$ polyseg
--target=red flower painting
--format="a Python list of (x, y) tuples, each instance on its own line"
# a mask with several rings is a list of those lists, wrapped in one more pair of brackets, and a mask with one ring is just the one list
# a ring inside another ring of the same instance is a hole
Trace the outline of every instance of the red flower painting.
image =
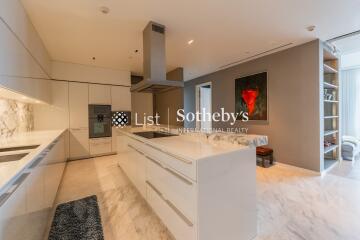
[(267, 72), (263, 72), (256, 74), (247, 76), (239, 78), (235, 80), (235, 111), (238, 113), (247, 112), (250, 120), (256, 120), (267, 121), (268, 119), (267, 79)]
[(257, 98), (259, 94), (259, 90), (257, 89), (247, 89), (242, 91), (242, 97), (246, 104), (248, 109), (248, 112), (249, 116), (252, 116), (254, 112), (255, 108), (256, 98)]

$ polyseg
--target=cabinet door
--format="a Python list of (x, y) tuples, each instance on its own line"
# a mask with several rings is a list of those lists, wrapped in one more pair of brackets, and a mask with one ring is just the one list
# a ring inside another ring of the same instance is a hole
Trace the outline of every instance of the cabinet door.
[(111, 97), (112, 111), (131, 111), (131, 96), (130, 87), (114, 86), (112, 86), (111, 89)]
[(70, 128), (88, 128), (88, 105), (89, 101), (88, 98), (89, 94), (88, 85), (87, 83), (69, 83), (69, 101), (70, 123)]
[(111, 153), (112, 147), (112, 138), (97, 138), (93, 139), (90, 139), (90, 154), (93, 155), (98, 155)]
[(111, 86), (95, 84), (90, 84), (89, 87), (89, 103), (92, 104), (98, 104), (111, 105)]
[(89, 156), (89, 136), (88, 129), (86, 128), (79, 128), (77, 129), (73, 128), (71, 129), (70, 130), (70, 159), (74, 159), (85, 158)]

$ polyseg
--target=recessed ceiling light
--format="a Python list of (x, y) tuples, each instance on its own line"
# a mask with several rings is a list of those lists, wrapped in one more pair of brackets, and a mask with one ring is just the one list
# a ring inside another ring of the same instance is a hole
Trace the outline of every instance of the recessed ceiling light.
[(110, 9), (108, 7), (104, 6), (103, 6), (99, 8), (100, 12), (104, 14), (108, 14), (110, 11)]
[(24, 100), (25, 100), (29, 99), (25, 96), (20, 97)]
[(40, 104), (41, 102), (37, 100), (35, 102), (36, 104)]
[(310, 26), (308, 26), (307, 29), (310, 33), (311, 32), (315, 30), (316, 26), (312, 25)]
[(194, 40), (192, 39), (187, 42), (188, 44), (189, 45), (193, 44)]

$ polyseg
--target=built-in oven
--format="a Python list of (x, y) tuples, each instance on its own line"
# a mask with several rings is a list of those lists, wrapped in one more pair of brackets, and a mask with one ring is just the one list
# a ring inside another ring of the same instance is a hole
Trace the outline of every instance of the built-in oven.
[(92, 138), (100, 138), (111, 137), (112, 135), (112, 128), (111, 117), (112, 119), (111, 105), (95, 105), (91, 104), (90, 106), (89, 104), (89, 137)]

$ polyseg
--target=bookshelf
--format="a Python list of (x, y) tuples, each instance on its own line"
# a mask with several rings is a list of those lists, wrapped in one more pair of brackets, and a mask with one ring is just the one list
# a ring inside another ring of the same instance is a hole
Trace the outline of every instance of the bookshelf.
[(323, 142), (322, 171), (326, 171), (332, 168), (336, 163), (340, 161), (341, 153), (340, 116), (340, 108), (339, 99), (340, 95), (339, 82), (339, 59), (331, 50), (324, 46), (323, 51), (323, 84), (322, 110), (323, 132), (322, 136), (323, 138)]

